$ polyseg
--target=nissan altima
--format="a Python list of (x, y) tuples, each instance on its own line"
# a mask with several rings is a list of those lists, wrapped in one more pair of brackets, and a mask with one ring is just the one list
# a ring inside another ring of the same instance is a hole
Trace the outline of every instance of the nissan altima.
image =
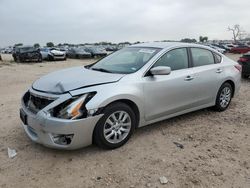
[(31, 140), (49, 147), (60, 149), (75, 149), (90, 145), (94, 143), (100, 147), (108, 149), (113, 149), (121, 146), (126, 143), (137, 128), (183, 114), (205, 108), (210, 107), (218, 111), (223, 111), (227, 109), (232, 99), (239, 91), (242, 66), (211, 48), (201, 45), (181, 43), (154, 42), (133, 45), (115, 52), (91, 65), (70, 68), (51, 73), (37, 80), (22, 97), (20, 115), (25, 132)]

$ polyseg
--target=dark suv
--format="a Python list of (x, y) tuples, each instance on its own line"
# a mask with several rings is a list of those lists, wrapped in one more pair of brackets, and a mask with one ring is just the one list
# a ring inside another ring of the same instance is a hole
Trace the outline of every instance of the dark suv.
[(42, 55), (40, 54), (40, 50), (32, 46), (22, 46), (20, 47), (15, 47), (12, 54), (13, 57), (15, 62), (21, 62), (30, 61), (34, 62), (34, 61), (38, 62), (42, 62)]
[(238, 61), (240, 65), (241, 64), (242, 66), (242, 77), (244, 78), (248, 78), (250, 75), (250, 52), (249, 52), (245, 54), (241, 57), (240, 58)]

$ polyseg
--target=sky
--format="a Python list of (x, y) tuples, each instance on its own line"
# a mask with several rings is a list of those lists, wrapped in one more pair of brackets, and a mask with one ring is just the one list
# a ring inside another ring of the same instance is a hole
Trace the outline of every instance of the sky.
[(17, 43), (30, 44), (39, 43), (43, 45), (50, 41), (56, 44), (61, 43), (74, 43), (76, 44), (89, 42), (90, 43), (104, 41), (117, 42), (130, 41), (128, 42), (145, 41), (172, 40), (179, 40), (183, 38), (194, 38), (198, 40), (199, 36), (208, 36), (209, 40), (224, 39), (232, 39), (232, 34), (227, 29), (228, 27), (238, 23), (246, 32), (250, 33), (250, 0), (150, 0), (0, 0), (0, 46), (12, 45)]

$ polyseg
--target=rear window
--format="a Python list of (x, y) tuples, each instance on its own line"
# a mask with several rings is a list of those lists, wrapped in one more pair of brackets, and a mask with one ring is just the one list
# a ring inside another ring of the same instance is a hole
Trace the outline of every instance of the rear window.
[(193, 61), (193, 66), (195, 67), (207, 65), (213, 64), (215, 63), (214, 56), (212, 52), (208, 50), (200, 48), (191, 48), (192, 57)]
[(221, 63), (221, 61), (222, 57), (219, 55), (215, 53), (214, 52), (215, 63)]

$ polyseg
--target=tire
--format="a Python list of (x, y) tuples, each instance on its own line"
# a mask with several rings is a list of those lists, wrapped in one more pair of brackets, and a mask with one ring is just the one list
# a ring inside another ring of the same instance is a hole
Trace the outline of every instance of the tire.
[[(94, 132), (93, 139), (94, 143), (98, 146), (105, 149), (114, 149), (120, 147), (126, 143), (134, 132), (136, 124), (136, 119), (135, 114), (131, 108), (127, 105), (123, 103), (119, 102), (110, 105), (105, 108), (103, 117), (100, 119), (96, 125)], [(120, 125), (119, 122), (113, 123), (115, 122), (113, 117), (115, 117), (112, 115), (115, 115), (117, 120), (120, 121)]]
[(221, 112), (221, 111), (225, 111), (228, 107), (230, 104), (232, 98), (233, 92), (232, 85), (227, 82), (223, 84), (220, 88), (217, 94), (216, 101), (216, 103), (214, 107), (214, 110)]
[(54, 57), (50, 55), (48, 55), (48, 59), (49, 61), (53, 61), (54, 59)]
[(22, 62), (21, 58), (18, 56), (16, 58), (16, 62), (18, 63)]
[(42, 62), (42, 56), (43, 55), (39, 54), (37, 62)]

